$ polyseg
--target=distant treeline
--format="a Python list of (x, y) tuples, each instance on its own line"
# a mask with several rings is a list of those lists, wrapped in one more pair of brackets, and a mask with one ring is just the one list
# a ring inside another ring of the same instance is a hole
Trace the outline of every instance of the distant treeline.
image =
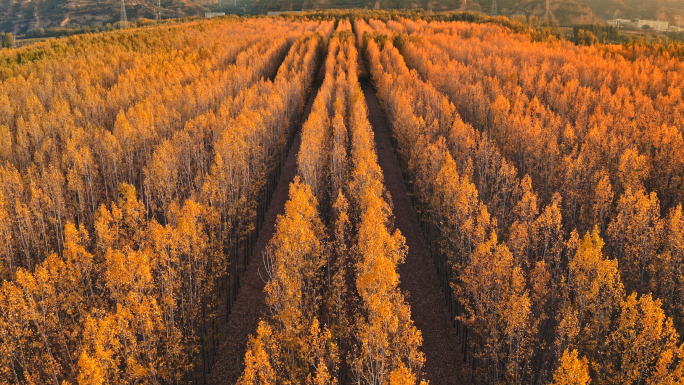
[[(95, 33), (114, 30), (121, 27), (120, 22), (108, 23), (104, 25), (87, 25), (71, 24), (61, 27), (37, 28), (29, 29), (23, 37), (27, 38), (58, 37), (69, 36), (85, 33)], [(158, 23), (159, 21), (142, 18), (130, 23), (132, 25), (141, 26)]]
[(25, 38), (57, 37), (70, 36), (83, 33), (106, 31), (115, 29), (114, 25), (110, 23), (98, 26), (80, 25), (72, 24), (62, 27), (36, 28), (30, 29), (25, 33)]
[(620, 41), (619, 27), (608, 25), (601, 23), (597, 23), (593, 24), (578, 24), (573, 26), (573, 36), (577, 44), (584, 38), (586, 39), (590, 32), (592, 36), (596, 37), (596, 40), (602, 43)]

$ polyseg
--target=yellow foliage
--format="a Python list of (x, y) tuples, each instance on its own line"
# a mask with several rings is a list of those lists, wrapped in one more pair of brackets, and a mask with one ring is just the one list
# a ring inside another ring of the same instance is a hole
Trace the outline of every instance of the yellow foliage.
[(591, 381), (589, 374), (588, 363), (586, 357), (579, 359), (577, 349), (569, 353), (567, 350), (563, 352), (560, 365), (554, 375), (553, 385), (588, 385)]

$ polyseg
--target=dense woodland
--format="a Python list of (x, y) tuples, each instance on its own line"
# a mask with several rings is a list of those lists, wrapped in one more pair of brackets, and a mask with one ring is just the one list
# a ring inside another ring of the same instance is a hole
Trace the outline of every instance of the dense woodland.
[(680, 335), (682, 320), (682, 232), (681, 185), (682, 135), (681, 60), (610, 46), (588, 48), (559, 43), (534, 43), (526, 35), (515, 35), (498, 26), (457, 23), (430, 23), (410, 21), (371, 22), (357, 21), (357, 33), (366, 35), (368, 61), (378, 92), (394, 128), (397, 149), (405, 165), (405, 173), (433, 251), (439, 274), (451, 299), (453, 313), (463, 334), (464, 358), (473, 362), (472, 380), (478, 383), (587, 383), (677, 383), (684, 368)]
[[(463, 384), (675, 384), (684, 382), (684, 98), (684, 64), (675, 47), (636, 45), (577, 45), (520, 28), (500, 17), (491, 22), (445, 21), (438, 16), (406, 18), (386, 13), (323, 13), (277, 18), (222, 18), (76, 36), (0, 52), (0, 384), (204, 383), (219, 356), (220, 325), (229, 321), (246, 266), (258, 263), (264, 273), (267, 310), (243, 351), (241, 384), (427, 384), (422, 332), (414, 324), (410, 294), (401, 290), (399, 268), (409, 255), (406, 239), (394, 224), (394, 207), (378, 160), (375, 135), (359, 77), (365, 65), (391, 131), (392, 143), (443, 293), (459, 342)], [(295, 135), (302, 136), (289, 197), (272, 233), (262, 233), (265, 214)], [(264, 253), (251, 260), (259, 235), (270, 239)], [(302, 113), (309, 97), (314, 103), (306, 120)]]
[(2, 84), (2, 191), (0, 195), (2, 223), (2, 287), (0, 298), (1, 380), (16, 383), (166, 383), (194, 380), (206, 372), (216, 342), (217, 308), (225, 296), (228, 307), (238, 291), (238, 271), (245, 262), (272, 180), (292, 134), (293, 124), (302, 108), (323, 50), (322, 36), (332, 33), (333, 22), (289, 22), (267, 19), (250, 19), (238, 22), (212, 22), (128, 32), (74, 40), (66, 52), (54, 53), (54, 58), (4, 68), (7, 77)]
[[(349, 21), (343, 20), (328, 45), (325, 80), (316, 97), (311, 114), (302, 127), (302, 147), (297, 157), (299, 174), (291, 185), (285, 216), (281, 217), (267, 253), (270, 280), (266, 287), (268, 304), (272, 312), (271, 319), (261, 323), (256, 337), (250, 341), (242, 384), (283, 383), (331, 384), (336, 383), (388, 384), (415, 384), (424, 359), (420, 351), (421, 334), (412, 324), (410, 309), (397, 287), (399, 279), (396, 265), (404, 260), (406, 249), (404, 238), (398, 230), (393, 231), (391, 224), (392, 211), (386, 196), (382, 172), (377, 163), (372, 129), (367, 119), (366, 108), (357, 77), (357, 47)], [(340, 361), (348, 359), (349, 373), (339, 373)], [(348, 281), (356, 283), (347, 288)]]

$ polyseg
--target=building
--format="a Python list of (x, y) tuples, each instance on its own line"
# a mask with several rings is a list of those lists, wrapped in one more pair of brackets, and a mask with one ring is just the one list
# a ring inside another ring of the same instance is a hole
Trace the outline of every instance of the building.
[(632, 20), (624, 19), (615, 19), (613, 20), (608, 20), (607, 23), (608, 25), (620, 27), (630, 27), (638, 29), (644, 29), (645, 26), (656, 31), (663, 32), (668, 31), (669, 22), (665, 21), (647, 20), (636, 19)]
[(301, 11), (269, 11), (267, 12), (267, 16), (277, 16), (286, 13), (302, 13), (303, 11), (299, 10)]
[(611, 26), (624, 27), (631, 26), (632, 21), (627, 19), (615, 19), (613, 20), (609, 20), (608, 19), (607, 24)]
[(667, 30), (667, 32), (683, 32), (684, 30), (683, 28), (676, 26), (669, 26)]
[(631, 22), (635, 23), (635, 27), (639, 29), (643, 29), (648, 26), (651, 29), (661, 32), (667, 31), (668, 29), (669, 23), (666, 21), (646, 20), (642, 20), (638, 19)]
[(207, 12), (206, 14), (205, 12), (205, 17), (210, 19), (211, 18), (221, 16), (225, 16), (225, 12)]

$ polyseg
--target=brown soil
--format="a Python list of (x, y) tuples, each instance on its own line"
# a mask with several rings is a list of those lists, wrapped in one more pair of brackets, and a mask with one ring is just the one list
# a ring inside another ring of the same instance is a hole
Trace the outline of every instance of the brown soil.
[[(211, 385), (235, 384), (244, 370), (244, 359), (249, 335), (255, 333), (260, 319), (265, 316), (268, 310), (265, 300), (264, 288), (267, 277), (265, 271), (262, 255), (269, 241), (274, 234), (277, 217), (283, 214), (289, 191), (289, 186), (296, 173), (296, 158), (301, 142), (300, 132), (297, 132), (278, 180), (277, 186), (271, 200), (249, 264), (244, 272), (240, 276), (241, 286), (239, 290), (238, 297), (228, 317), (228, 322), (222, 324), (220, 330), (221, 339), (214, 365), (206, 382)], [(325, 74), (324, 62), (321, 67), (307, 102), (301, 122), (306, 121)], [(226, 319), (226, 314), (221, 314), (218, 319)]]
[[(401, 282), (400, 287), (405, 294), (412, 311), (412, 318), (417, 328), (422, 332), (423, 338), (422, 350), (425, 354), (424, 378), (430, 381), (431, 385), (467, 383), (469, 378), (468, 371), (463, 361), (459, 339), (445, 303), (445, 297), (440, 288), (436, 270), (419, 225), (417, 214), (412, 205), (390, 140), (391, 134), (373, 88), (365, 79), (361, 79), (363, 92), (368, 106), (369, 119), (374, 131), (379, 165), (383, 171), (386, 186), (392, 198), (396, 226), (406, 238), (409, 250), (405, 263), (399, 269)], [(360, 72), (365, 75), (365, 71)]]

